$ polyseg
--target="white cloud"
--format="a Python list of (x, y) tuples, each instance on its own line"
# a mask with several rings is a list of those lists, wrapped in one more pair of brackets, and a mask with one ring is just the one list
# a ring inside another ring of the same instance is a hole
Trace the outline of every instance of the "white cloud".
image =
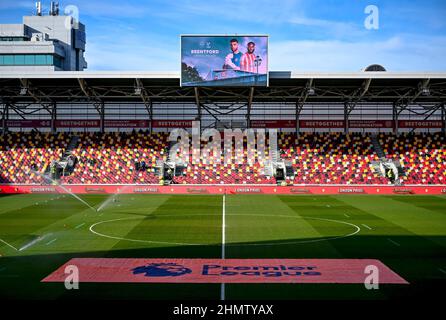
[[(208, 23), (210, 16), (234, 22), (226, 26), (217, 21), (211, 25), (225, 33), (231, 28), (240, 29), (241, 21), (246, 20), (246, 26), (252, 26), (252, 21), (263, 21), (267, 23), (278, 23), (306, 27), (312, 32), (319, 32), (326, 40), (291, 40), (275, 41), (272, 36), (269, 43), (270, 55), (269, 64), (271, 70), (324, 71), (357, 71), (373, 63), (378, 63), (393, 71), (431, 71), (446, 70), (446, 37), (429, 35), (399, 34), (387, 36), (369, 32), (360, 25), (350, 22), (311, 18), (305, 15), (304, 10), (297, 10), (299, 1), (288, 0), (280, 5), (266, 0), (260, 0), (253, 6), (253, 2), (241, 2), (237, 0), (231, 0), (219, 3), (211, 0), (205, 1), (178, 1), (170, 2), (163, 11), (159, 9), (159, 1), (155, 0), (149, 4), (145, 4), (138, 10), (129, 1), (120, 5), (104, 2), (82, 4), (84, 14), (93, 15), (98, 11), (102, 21), (108, 22), (100, 26), (96, 25), (94, 35), (88, 34), (86, 55), (90, 70), (141, 70), (168, 71), (179, 70), (179, 49), (178, 38), (167, 35), (155, 29), (143, 30), (125, 20), (121, 21), (118, 17), (142, 16), (148, 13), (159, 17), (165, 14), (167, 21), (176, 20), (180, 22), (190, 16), (195, 23), (199, 23), (201, 15)], [(150, 6), (158, 6), (157, 11), (150, 11)], [(287, 30), (286, 36), (291, 37)]]
[[(384, 65), (389, 71), (446, 71), (446, 63), (444, 57), (446, 53), (446, 37), (424, 37), (423, 40), (407, 35), (402, 35), (379, 41), (369, 41), (349, 42), (336, 40), (318, 41), (313, 40), (270, 42), (270, 51), (269, 58), (270, 70), (307, 71), (326, 71), (331, 72), (358, 71), (370, 64), (376, 63)], [(89, 70), (139, 70), (162, 71), (179, 71), (179, 49), (174, 45), (164, 45), (160, 48), (158, 40), (141, 40), (117, 38), (114, 42), (89, 40), (87, 51), (87, 60), (89, 64)]]
[(314, 30), (323, 30), (324, 34), (328, 34), (337, 38), (346, 36), (350, 38), (356, 37), (363, 36), (367, 34), (367, 30), (361, 25), (357, 25), (353, 23), (349, 22), (336, 21), (332, 20), (310, 18), (303, 15), (291, 17), (288, 22), (295, 25), (310, 27)]
[(140, 70), (151, 71), (166, 71), (179, 70), (180, 63), (179, 52), (179, 48), (159, 47), (156, 41), (147, 40), (143, 41), (118, 41), (99, 41), (97, 42), (93, 39), (87, 43), (86, 58), (89, 66), (87, 70), (123, 70), (136, 71)]
[(228, 26), (230, 26), (230, 21), (244, 21), (248, 24), (260, 22), (264, 24), (277, 23), (282, 23), (288, 20), (290, 12), (297, 10), (301, 0), (282, 0), (278, 1), (264, 0), (249, 1), (231, 0), (222, 1), (220, 0), (206, 0), (202, 1), (192, 0), (174, 1), (169, 4), (169, 10), (165, 15), (177, 14), (183, 17), (194, 17), (201, 16), (215, 20), (228, 19)]
[(384, 65), (390, 71), (433, 71), (446, 70), (446, 63), (444, 59), (446, 55), (446, 37), (423, 37), (423, 39), (407, 35), (402, 35), (379, 41), (366, 41), (350, 42), (334, 40), (320, 41), (311, 40), (270, 42), (270, 70), (312, 71), (358, 71), (370, 64), (376, 63)]

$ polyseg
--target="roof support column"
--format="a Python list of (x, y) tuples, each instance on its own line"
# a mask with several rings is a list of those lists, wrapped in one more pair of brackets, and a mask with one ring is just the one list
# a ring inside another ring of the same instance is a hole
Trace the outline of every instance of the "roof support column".
[(56, 132), (56, 128), (57, 112), (57, 103), (55, 102), (52, 103), (51, 114), (51, 132), (54, 134)]
[(201, 133), (202, 123), (202, 109), (199, 96), (199, 91), (198, 87), (194, 87), (195, 96), (195, 100), (197, 108), (197, 119), (195, 120), (199, 121), (200, 131)]
[(254, 87), (251, 87), (250, 90), (248, 100), (247, 108), (246, 123), (247, 121), (246, 126), (248, 129), (251, 128), (251, 112), (253, 99), (254, 93)]
[(295, 121), (296, 122), (295, 125), (296, 135), (299, 136), (300, 132), (300, 115), (303, 108), (303, 104), (296, 102), (296, 106)]
[(105, 105), (103, 101), (100, 104), (100, 109), (99, 107), (100, 113), (100, 132), (103, 133), (105, 132)]
[(150, 98), (149, 107), (149, 131), (151, 135), (153, 131), (153, 103), (151, 99)]
[(149, 132), (152, 133), (153, 109), (153, 107), (152, 100), (144, 86), (144, 85), (141, 79), (137, 78), (135, 80), (136, 84), (135, 85), (135, 94), (139, 94), (148, 112), (149, 116)]
[(394, 130), (394, 134), (398, 134), (398, 111), (396, 103), (393, 103), (392, 107), (393, 121)]
[(344, 131), (347, 135), (349, 132), (349, 120), (348, 122), (349, 116), (349, 105), (346, 101), (344, 104)]
[(307, 81), (307, 82), (305, 86), (302, 91), (300, 96), (296, 103), (296, 118), (295, 116), (296, 124), (296, 135), (299, 135), (300, 127), (300, 122), (299, 124), (300, 118), (300, 114), (303, 108), (306, 101), (307, 101), (309, 94), (313, 95), (315, 94), (315, 90), (313, 87), (313, 78), (312, 78)]
[(443, 123), (442, 127), (442, 131), (443, 135), (446, 135), (446, 110), (445, 103), (442, 103), (441, 107), (441, 111), (442, 125)]
[(3, 107), (2, 118), (2, 134), (5, 135), (8, 129), (7, 125), (7, 121), (9, 118), (9, 103), (5, 102)]

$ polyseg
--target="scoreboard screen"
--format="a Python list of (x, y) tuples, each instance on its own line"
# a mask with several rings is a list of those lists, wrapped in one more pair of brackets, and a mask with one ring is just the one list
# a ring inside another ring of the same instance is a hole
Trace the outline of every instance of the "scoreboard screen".
[(197, 35), (187, 35), (181, 36), (181, 86), (268, 86), (268, 36), (245, 36), (235, 35), (231, 36)]

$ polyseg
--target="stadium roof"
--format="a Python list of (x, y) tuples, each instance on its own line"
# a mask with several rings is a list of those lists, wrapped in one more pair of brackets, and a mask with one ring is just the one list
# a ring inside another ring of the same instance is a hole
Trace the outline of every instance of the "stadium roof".
[[(284, 71), (270, 71), (269, 87), (180, 87), (180, 72), (83, 71), (79, 72), (64, 71), (62, 72), (0, 72), (0, 98), (12, 103), (27, 102), (83, 102), (87, 101), (98, 102), (134, 102), (149, 101), (165, 103), (172, 102), (223, 102), (233, 101), (270, 102), (322, 103), (346, 102), (350, 103), (365, 102), (388, 102), (403, 105), (413, 103), (443, 103), (446, 99), (446, 72), (383, 72), (311, 73)], [(20, 94), (22, 88), (27, 88), (26, 93)], [(143, 89), (137, 91), (137, 87)]]
[[(0, 73), (0, 78), (7, 79), (22, 78), (39, 79), (69, 79), (73, 78), (98, 79), (132, 79), (136, 78), (147, 79), (177, 79), (179, 82), (180, 72), (168, 71), (167, 72), (161, 71), (157, 72), (143, 71), (66, 71), (44, 72), (13, 72), (7, 71)], [(286, 71), (269, 71), (270, 79), (307, 79), (311, 78), (318, 79), (363, 79), (367, 78), (378, 79), (446, 79), (446, 72), (384, 72), (380, 71), (374, 72), (366, 72), (362, 71), (356, 72), (308, 72)]]

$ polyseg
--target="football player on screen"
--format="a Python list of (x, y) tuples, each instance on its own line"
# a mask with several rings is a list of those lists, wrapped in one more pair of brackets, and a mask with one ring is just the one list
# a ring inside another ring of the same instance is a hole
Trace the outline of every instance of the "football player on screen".
[(223, 69), (227, 69), (240, 70), (240, 63), (242, 56), (242, 54), (239, 50), (238, 45), (238, 40), (234, 38), (230, 40), (230, 47), (232, 52), (228, 54), (225, 58), (225, 63), (224, 61)]

